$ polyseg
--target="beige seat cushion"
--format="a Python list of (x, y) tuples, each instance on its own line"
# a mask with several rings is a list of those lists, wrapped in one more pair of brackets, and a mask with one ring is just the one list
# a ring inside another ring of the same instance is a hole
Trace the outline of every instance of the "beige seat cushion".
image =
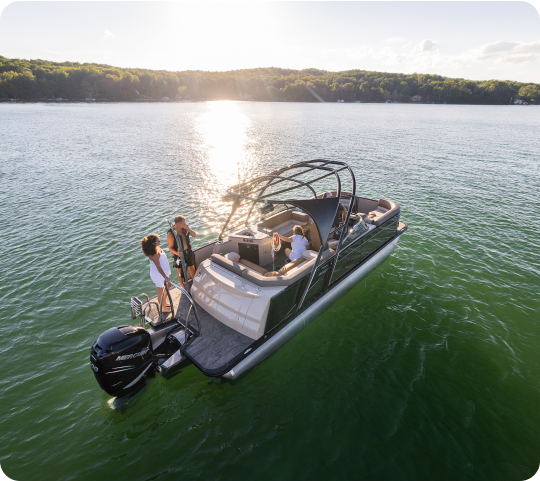
[(243, 272), (249, 270), (244, 266), (239, 264), (239, 263), (231, 261), (223, 256), (216, 254), (212, 254), (210, 257), (211, 261), (237, 274), (242, 276)]
[(318, 252), (317, 252), (313, 250), (307, 250), (302, 253), (302, 257), (307, 260), (310, 261), (308, 260), (316, 259)]
[(237, 262), (240, 258), (240, 256), (238, 253), (234, 252), (231, 252), (224, 255), (225, 258), (233, 262)]
[(284, 236), (288, 236), (292, 234), (294, 226), (296, 225), (295, 223), (291, 221), (287, 221), (272, 228), (271, 231), (273, 232), (277, 232), (279, 235)]
[(279, 272), (281, 275), (285, 275), (294, 268), (306, 261), (307, 260), (302, 257), (290, 262), (284, 266), (280, 269), (279, 268)]
[[(242, 274), (243, 278), (255, 284), (263, 287), (268, 286), (287, 286), (292, 284), (303, 277), (309, 275), (311, 269), (315, 262), (315, 258), (311, 260), (300, 264), (286, 275), (280, 275), (276, 277), (265, 277), (246, 268)], [(321, 258), (321, 262), (324, 262), (336, 253), (334, 251), (329, 249), (323, 253)]]
[(400, 208), (396, 203), (381, 198), (378, 202), (378, 206), (375, 210), (377, 216), (374, 218), (372, 223), (376, 226), (383, 224), (391, 218), (400, 213)]
[(328, 241), (328, 247), (335, 250), (339, 242), (339, 240), (338, 240), (333, 239)]
[(259, 223), (257, 227), (259, 231), (267, 233), (277, 232), (281, 235), (286, 235), (292, 231), (294, 225), (300, 225), (304, 226), (308, 225), (310, 219), (307, 214), (290, 210), (287, 210), (274, 215)]
[(246, 267), (259, 273), (262, 275), (266, 274), (268, 271), (262, 267), (261, 267), (256, 264), (252, 263), (252, 262), (245, 259), (240, 259), (238, 262)]

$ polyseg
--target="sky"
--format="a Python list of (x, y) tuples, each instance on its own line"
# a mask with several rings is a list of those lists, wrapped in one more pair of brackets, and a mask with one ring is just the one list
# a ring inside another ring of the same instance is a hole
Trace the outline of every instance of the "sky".
[(477, 80), (498, 79), (540, 83), (540, 16), (537, 9), (540, 0), (533, 4), (518, 1), (444, 2), (433, 1), (415, 2), (400, 1), (366, 2), (283, 1), (219, 2), (153, 2), (23, 1), (10, 3), (0, 0), (0, 55), (10, 58), (87, 62), (125, 67), (175, 71), (192, 70), (222, 71), (263, 67), (276, 67), (296, 69), (314, 68), (332, 71), (355, 69), (405, 73), (427, 73)]

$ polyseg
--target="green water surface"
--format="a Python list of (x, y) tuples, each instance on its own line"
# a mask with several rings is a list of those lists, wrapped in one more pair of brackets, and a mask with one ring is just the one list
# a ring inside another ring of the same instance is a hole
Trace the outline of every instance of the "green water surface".
[[(321, 104), (210, 102), (203, 104), (32, 104), (0, 105), (1, 322), (0, 327), (0, 464), (5, 473), (14, 480), (314, 480), (526, 480), (536, 472), (540, 459), (540, 301), (539, 193), (540, 109), (536, 107), (500, 106)], [(216, 238), (227, 211), (218, 200), (228, 184), (311, 157), (348, 161), (356, 173), (358, 196), (390, 199), (400, 204), (403, 219), (410, 227), (388, 260), (272, 356), (234, 383), (206, 377), (191, 364), (169, 381), (156, 375), (136, 397), (114, 401), (98, 387), (88, 363), (90, 346), (105, 329), (129, 322), (129, 295), (154, 292), (148, 262), (140, 250), (140, 238), (152, 232), (166, 234), (165, 219), (182, 212), (198, 235), (197, 246)]]

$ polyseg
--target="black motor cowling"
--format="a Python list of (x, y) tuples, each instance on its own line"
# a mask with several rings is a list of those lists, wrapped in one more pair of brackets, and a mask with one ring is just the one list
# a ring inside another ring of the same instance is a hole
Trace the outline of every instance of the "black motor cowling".
[(152, 348), (150, 334), (142, 327), (130, 325), (126, 325), (109, 329), (100, 336), (91, 348), (90, 363), (100, 387), (112, 396), (121, 396), (132, 392), (140, 387), (145, 374), (149, 374), (154, 370)]

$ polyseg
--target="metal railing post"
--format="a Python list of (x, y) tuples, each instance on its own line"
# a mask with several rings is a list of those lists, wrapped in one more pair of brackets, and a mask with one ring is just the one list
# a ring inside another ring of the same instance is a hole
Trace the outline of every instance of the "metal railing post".
[[(187, 290), (183, 288), (179, 285), (171, 281), (171, 285), (179, 289), (187, 298), (191, 305), (190, 311), (192, 308), (197, 322), (198, 328), (199, 336), (202, 336), (202, 330), (199, 317), (197, 311), (195, 304), (193, 299), (187, 291)], [(186, 327), (185, 325), (186, 333), (186, 343), (189, 335), (188, 327), (189, 317), (189, 312), (186, 321)], [(181, 298), (180, 298), (177, 313), (180, 309), (180, 302)]]

